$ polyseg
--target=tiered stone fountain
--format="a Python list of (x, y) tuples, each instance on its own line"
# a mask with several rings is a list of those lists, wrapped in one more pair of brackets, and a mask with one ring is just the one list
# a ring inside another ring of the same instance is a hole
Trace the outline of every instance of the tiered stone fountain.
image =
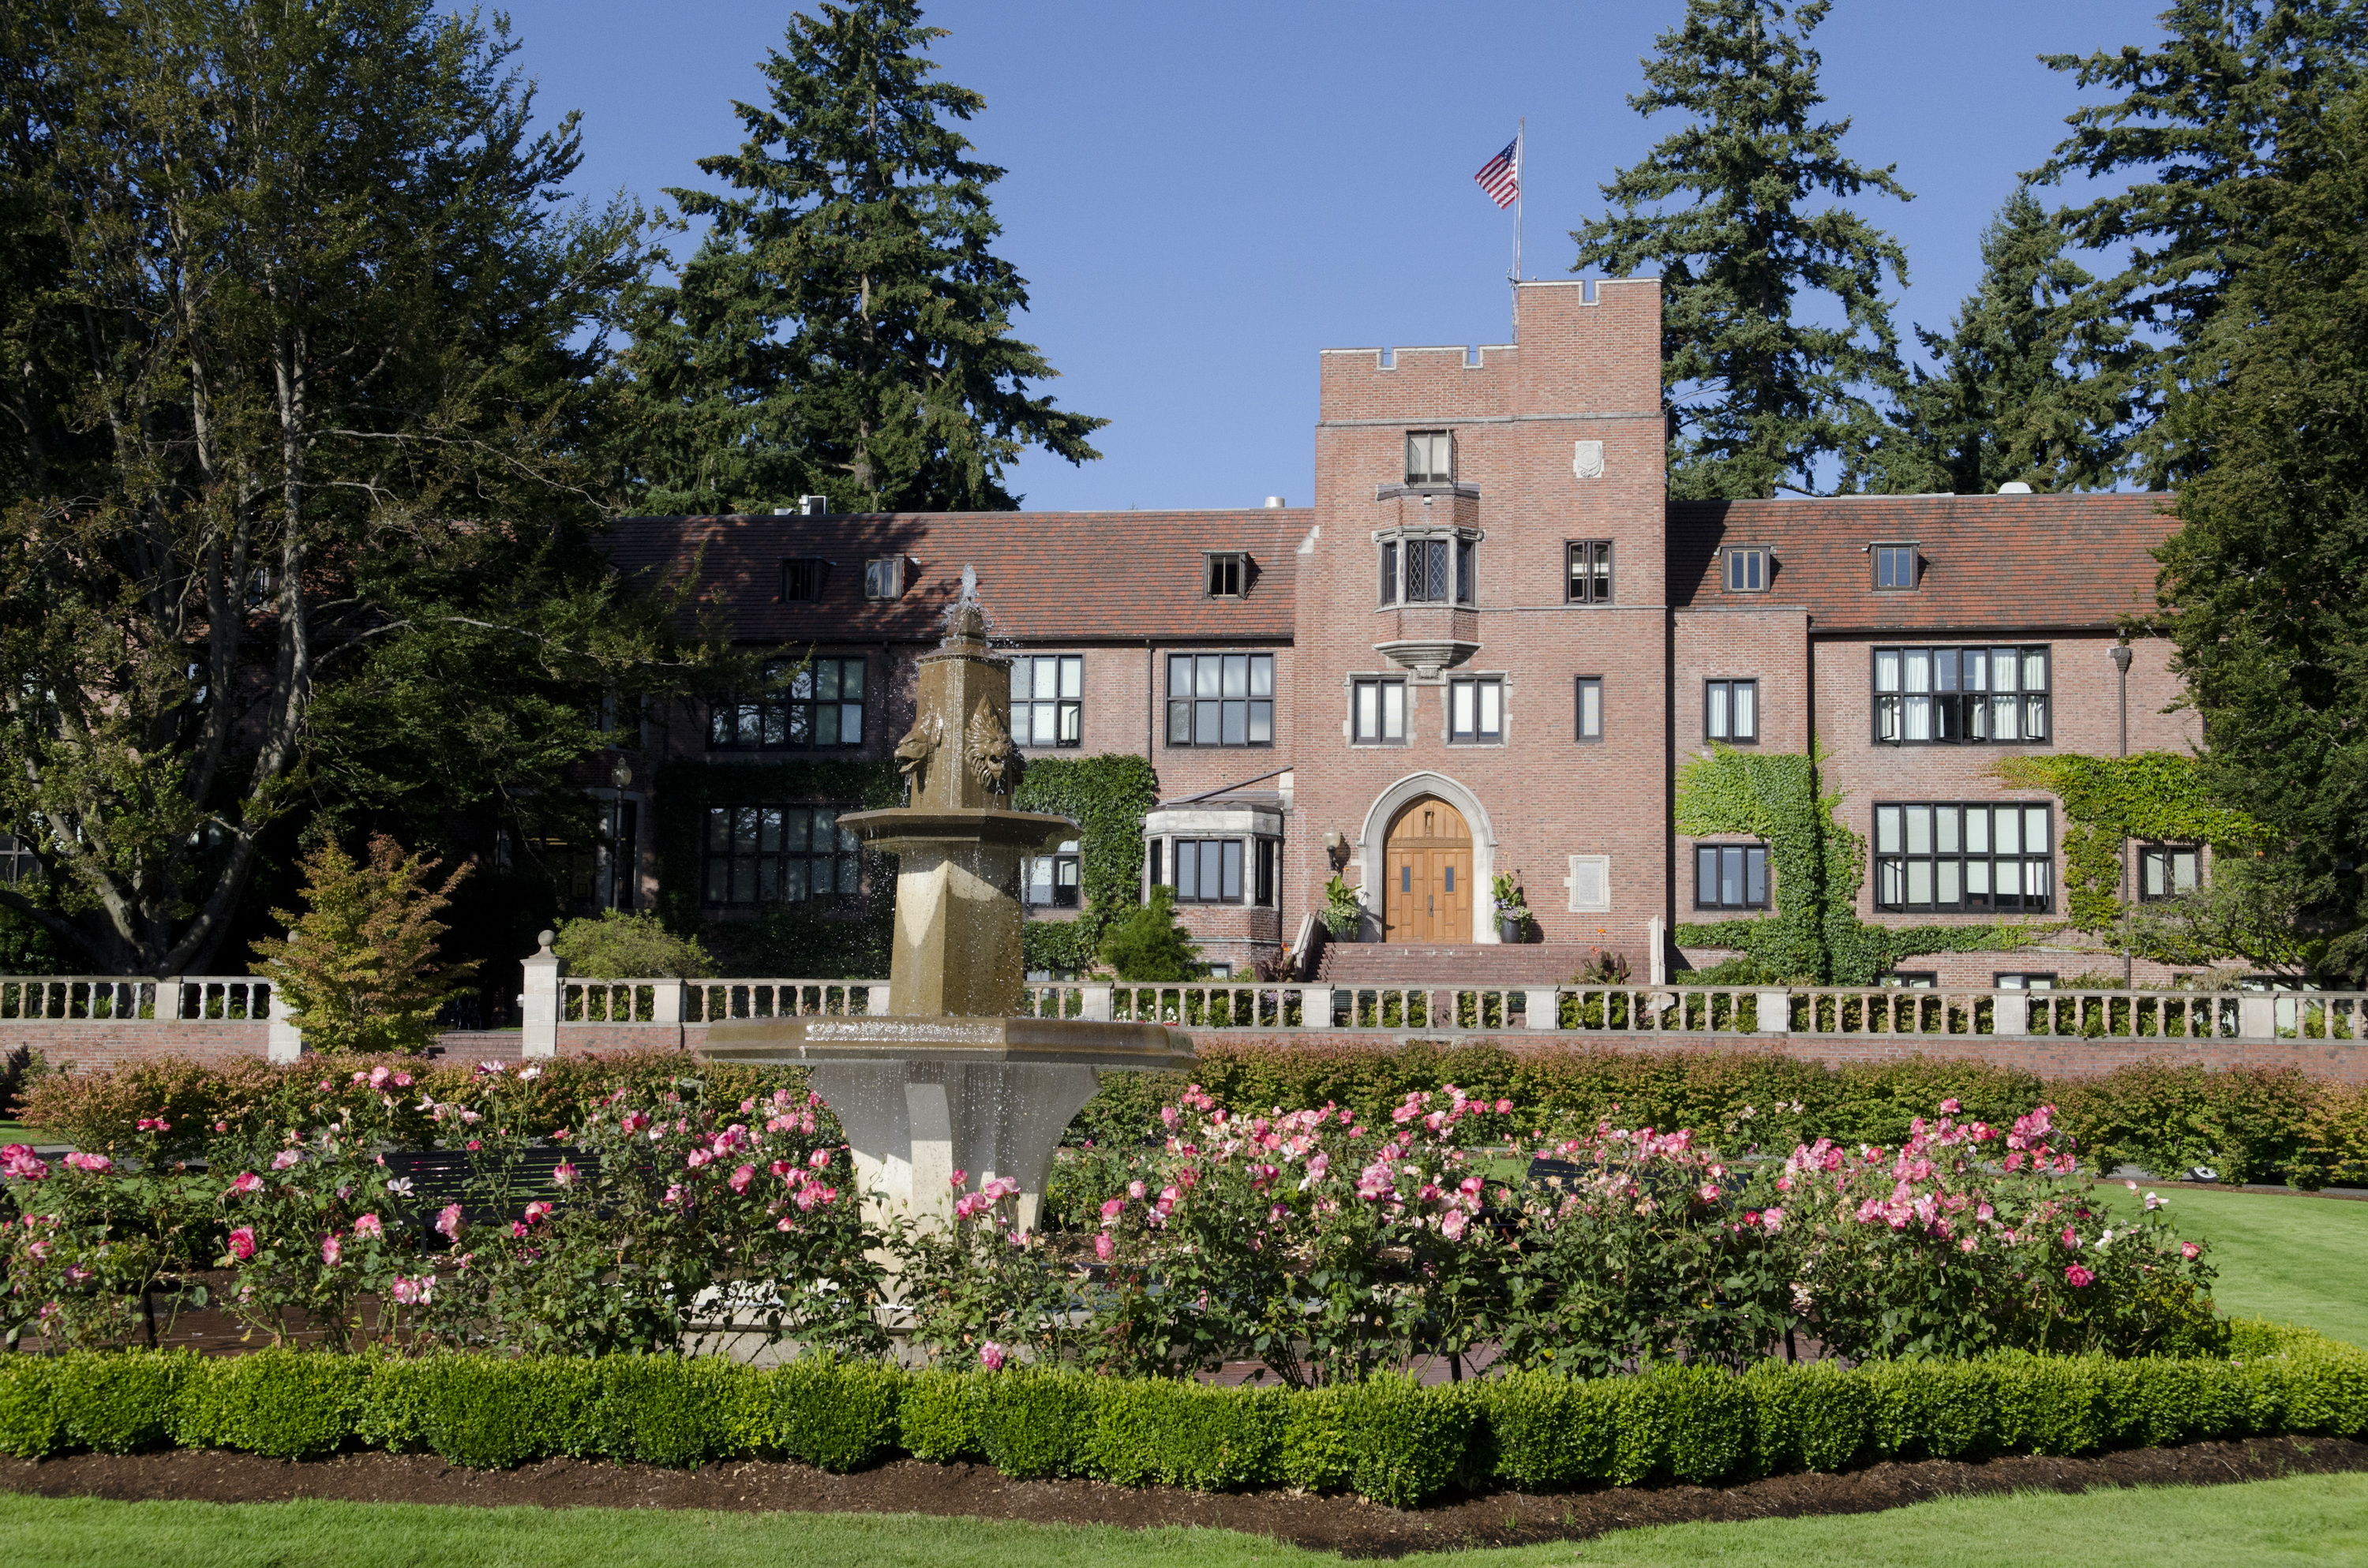
[(1018, 1017), (1023, 995), (1019, 859), (1080, 834), (1068, 818), (1010, 809), (1023, 763), (1008, 732), (1009, 664), (991, 654), (969, 569), (939, 650), (920, 657), (916, 722), (896, 749), (909, 789), (906, 807), (846, 814), (837, 820), (871, 846), (898, 856), (889, 1016), (735, 1020), (711, 1025), (702, 1054), (718, 1062), (803, 1064), (848, 1133), (860, 1184), (882, 1218), (907, 1216), (925, 1228), (951, 1223), (955, 1170), (975, 1186), (999, 1176), (1018, 1182), (1019, 1223), (1034, 1228), (1057, 1141), (1107, 1072), (1180, 1068), (1195, 1059), (1188, 1036), (1157, 1024)]

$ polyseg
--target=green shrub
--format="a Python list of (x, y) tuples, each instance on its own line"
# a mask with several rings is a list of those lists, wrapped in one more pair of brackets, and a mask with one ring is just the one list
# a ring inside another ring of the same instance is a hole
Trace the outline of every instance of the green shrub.
[(1291, 1399), (1281, 1387), (1218, 1388), (1183, 1381), (1107, 1379), (1094, 1384), (1096, 1403), (1088, 1460), (1092, 1474), (1122, 1485), (1164, 1484), (1212, 1491), (1272, 1485), (1282, 1480), (1283, 1433)]
[(1620, 1385), (1611, 1380), (1581, 1380), (1540, 1373), (1514, 1373), (1474, 1384), (1484, 1426), (1485, 1462), (1489, 1472), (1525, 1492), (1565, 1490), (1611, 1478), (1620, 1405)]
[(1076, 1372), (1029, 1369), (981, 1375), (976, 1392), (977, 1431), (985, 1458), (1008, 1477), (1026, 1478), (1086, 1474), (1095, 1429), (1095, 1380)]
[(852, 1471), (876, 1462), (894, 1449), (899, 1435), (899, 1398), (910, 1381), (886, 1365), (815, 1357), (791, 1362), (770, 1372), (763, 1387), (760, 1430), (754, 1447), (833, 1471)]
[(898, 1426), (900, 1445), (916, 1458), (933, 1462), (982, 1460), (985, 1457), (979, 1429), (979, 1387), (987, 1374), (928, 1370), (912, 1375), (905, 1384), (898, 1404)]
[(598, 1443), (606, 1458), (687, 1469), (733, 1452), (758, 1425), (763, 1391), (753, 1369), (720, 1357), (689, 1358), (636, 1354), (599, 1358)]
[(61, 1358), (53, 1386), (57, 1411), (72, 1444), (105, 1453), (128, 1454), (167, 1446), (170, 1439), (169, 1418), (180, 1386), (199, 1359), (192, 1351), (74, 1352)]
[(1445, 1489), (1461, 1472), (1480, 1403), (1459, 1388), (1423, 1388), (1410, 1376), (1384, 1374), (1367, 1381), (1300, 1392), (1292, 1403), (1283, 1437), (1283, 1473), (1290, 1483), (1312, 1492), (1349, 1490), (1392, 1507), (1409, 1507)]
[(1767, 1360), (1749, 1369), (1740, 1381), (1753, 1405), (1752, 1428), (1755, 1445), (1751, 1467), (1755, 1473), (1769, 1474), (1801, 1470), (1833, 1473), (1851, 1466), (1867, 1443), (1871, 1399), (1868, 1381), (1827, 1361), (1798, 1366)]
[(596, 979), (702, 978), (719, 973), (715, 960), (703, 949), (696, 937), (675, 935), (651, 912), (631, 913), (611, 909), (595, 916), (562, 921), (552, 948), (571, 977)]
[(237, 1358), (198, 1359), (190, 1366), (171, 1408), (170, 1435), (180, 1446), (231, 1449), (282, 1459), (309, 1459), (335, 1451), (357, 1433), (366, 1404), (366, 1388), (378, 1363), (370, 1358), (277, 1347)]
[(60, 1451), (66, 1442), (64, 1422), (51, 1382), (58, 1365), (48, 1358), (19, 1354), (0, 1357), (0, 1452), (15, 1458), (38, 1459)]
[(414, 1360), (388, 1360), (378, 1364), (359, 1432), (366, 1441), (391, 1449), (424, 1448), (456, 1464), (490, 1469), (507, 1468), (559, 1455), (591, 1457), (606, 1452), (601, 1442), (601, 1362), (585, 1358), (512, 1358), (445, 1353)]

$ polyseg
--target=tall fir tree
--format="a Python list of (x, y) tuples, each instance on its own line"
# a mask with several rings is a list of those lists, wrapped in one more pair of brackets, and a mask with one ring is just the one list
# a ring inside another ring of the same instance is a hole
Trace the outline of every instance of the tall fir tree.
[(2272, 231), (2250, 237), (2246, 264), (2200, 336), (2182, 383), (2169, 392), (2163, 424), (2168, 442), (2194, 470), (2174, 501), (2180, 525), (2158, 550), (2161, 620), (2207, 739), (2202, 776), (2217, 796), (2278, 829), (2285, 845), (2274, 857), (2317, 929), (2322, 971), (2352, 985), (2368, 979), (2368, 937), (2359, 868), (2368, 862), (2368, 89), (2328, 108), (2328, 136), (2313, 169), (2296, 168)]
[(2232, 282), (2253, 263), (2317, 137), (2328, 106), (2362, 82), (2368, 70), (2368, 0), (2176, 0), (2159, 17), (2165, 36), (2156, 48), (2041, 56), (2052, 70), (2073, 73), (2078, 85), (2120, 95), (2066, 118), (2072, 131), (2032, 177), (2038, 181), (2127, 179), (2126, 187), (2069, 209), (2061, 220), (2078, 245), (2123, 256), (2123, 269), (2095, 286), (2089, 308), (2135, 328), (2149, 347), (2141, 369), (2142, 397), (2125, 443), (2128, 470), (2151, 485), (2175, 483), (2193, 466), (2168, 447), (2158, 421), (2190, 350), (2201, 341), (2227, 298)]
[(1986, 494), (2010, 481), (2027, 483), (2039, 492), (2110, 486), (2132, 395), (2134, 350), (2127, 325), (2091, 312), (2093, 278), (2065, 256), (2066, 238), (2052, 214), (2024, 187), (2005, 202), (1981, 237), (1983, 273), (1978, 290), (1963, 301), (1945, 335), (1918, 327), (1916, 334), (1937, 368), (1915, 369), (1892, 421), (1873, 451), (1854, 463), (1872, 488), (1894, 493)]
[(914, 0), (856, 0), (792, 17), (784, 44), (765, 61), (770, 102), (734, 106), (748, 138), (737, 153), (699, 161), (726, 191), (668, 189), (683, 214), (712, 224), (673, 286), (648, 288), (628, 316), (634, 344), (622, 356), (631, 436), (623, 479), (635, 502), (653, 510), (729, 510), (764, 506), (801, 493), (825, 494), (841, 511), (1006, 509), (1019, 505), (1003, 483), (1010, 462), (1033, 444), (1078, 463), (1099, 456), (1086, 438), (1106, 422), (1029, 395), (1029, 382), (1057, 375), (1034, 347), (1012, 336), (1011, 316), (1028, 304), (1024, 279), (990, 248), (999, 233), (987, 191), (1005, 171), (971, 158), (972, 144), (953, 128), (985, 108), (979, 94), (937, 80), (926, 49), (946, 31), (922, 24)]
[[(1672, 494), (1702, 498), (1772, 496), (1779, 489), (1815, 490), (1823, 460), (1865, 441), (1880, 422), (1869, 393), (1901, 384), (1896, 337), (1883, 292), (1885, 270), (1904, 283), (1906, 257), (1897, 242), (1839, 202), (1867, 190), (1911, 200), (1890, 167), (1867, 168), (1840, 152), (1850, 121), (1817, 120), (1819, 57), (1806, 40), (1828, 11), (1828, 0), (1689, 0), (1683, 23), (1656, 40), (1656, 56), (1645, 64), (1648, 88), (1628, 101), (1642, 115), (1679, 110), (1690, 121), (1600, 189), (1619, 210), (1575, 231), (1578, 271), (1595, 266), (1617, 277), (1656, 267), (1663, 280), (1663, 358)], [(1829, 295), (1845, 325), (1824, 325), (1802, 318), (1804, 290)]]

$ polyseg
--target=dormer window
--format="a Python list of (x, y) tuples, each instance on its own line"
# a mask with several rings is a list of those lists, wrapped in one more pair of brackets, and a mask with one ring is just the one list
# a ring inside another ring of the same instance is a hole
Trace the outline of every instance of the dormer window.
[(1918, 546), (1912, 543), (1878, 543), (1871, 547), (1874, 568), (1874, 587), (1879, 590), (1893, 591), (1914, 590), (1918, 585)]
[(1410, 485), (1428, 484), (1448, 484), (1453, 483), (1453, 437), (1450, 431), (1409, 431), (1406, 439), (1406, 483)]
[(1765, 592), (1770, 585), (1770, 552), (1766, 547), (1736, 547), (1726, 550), (1725, 585), (1727, 593)]
[(821, 599), (829, 562), (819, 558), (789, 558), (782, 562), (781, 599), (785, 602), (813, 602)]
[(905, 586), (904, 576), (905, 560), (901, 555), (867, 561), (865, 572), (865, 598), (875, 601), (891, 601), (901, 597)]
[(1209, 552), (1206, 556), (1206, 593), (1209, 597), (1239, 597), (1244, 595), (1247, 577), (1247, 557), (1240, 552)]

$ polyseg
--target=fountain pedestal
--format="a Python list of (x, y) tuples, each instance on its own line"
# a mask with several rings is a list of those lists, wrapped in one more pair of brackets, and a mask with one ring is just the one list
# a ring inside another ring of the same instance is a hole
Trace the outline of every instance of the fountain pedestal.
[(1109, 1071), (1177, 1069), (1195, 1059), (1189, 1037), (1157, 1024), (1018, 1017), (1023, 995), (1019, 859), (1079, 834), (1070, 819), (1009, 808), (1023, 765), (1008, 731), (1008, 665), (990, 654), (966, 570), (964, 593), (939, 649), (920, 658), (916, 720), (896, 750), (911, 790), (907, 807), (844, 814), (837, 821), (873, 847), (899, 856), (888, 1017), (733, 1020), (711, 1024), (701, 1053), (713, 1061), (808, 1065), (814, 1088), (837, 1115), (852, 1147), (859, 1181), (877, 1214), (935, 1228), (951, 1222), (956, 1170), (975, 1186), (999, 1176), (1018, 1183), (1020, 1225), (1034, 1228), (1058, 1139)]

